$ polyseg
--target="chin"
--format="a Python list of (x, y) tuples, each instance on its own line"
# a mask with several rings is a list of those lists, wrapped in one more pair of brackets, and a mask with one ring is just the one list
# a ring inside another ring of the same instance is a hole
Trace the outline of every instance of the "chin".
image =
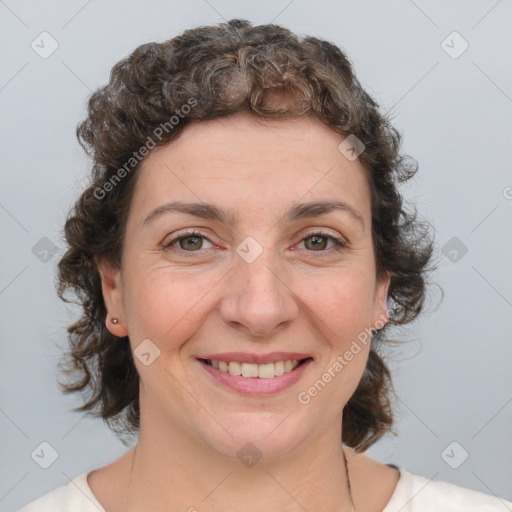
[(303, 443), (308, 434), (302, 422), (292, 419), (293, 413), (285, 420), (290, 411), (281, 414), (260, 412), (252, 412), (234, 413), (225, 417), (222, 425), (229, 433), (219, 427), (215, 432), (216, 436), (212, 437), (212, 432), (205, 436), (211, 447), (218, 452), (231, 457), (236, 457), (240, 459), (247, 455), (263, 459), (273, 459), (285, 456)]

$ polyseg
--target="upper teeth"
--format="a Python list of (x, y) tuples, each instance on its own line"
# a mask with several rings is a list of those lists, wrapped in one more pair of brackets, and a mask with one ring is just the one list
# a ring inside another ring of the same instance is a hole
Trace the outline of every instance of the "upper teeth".
[(299, 364), (298, 360), (277, 361), (273, 363), (257, 364), (249, 363), (229, 362), (210, 360), (211, 366), (224, 372), (228, 372), (233, 375), (247, 377), (271, 378), (290, 372)]

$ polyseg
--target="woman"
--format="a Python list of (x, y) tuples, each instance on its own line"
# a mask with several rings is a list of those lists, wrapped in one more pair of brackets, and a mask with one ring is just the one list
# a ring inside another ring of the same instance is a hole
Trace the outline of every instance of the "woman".
[(408, 324), (422, 312), (427, 272), (432, 269), (433, 243), (425, 226), (404, 210), (396, 185), (414, 175), (415, 165), (399, 153), (401, 138), (354, 76), (349, 61), (335, 45), (310, 37), (302, 39), (276, 25), (252, 26), (246, 21), (234, 20), (226, 24), (189, 30), (168, 42), (143, 45), (113, 68), (109, 84), (91, 95), (87, 119), (77, 128), (80, 141), (94, 159), (93, 183), (80, 197), (65, 226), (69, 249), (59, 264), (60, 296), (72, 289), (83, 304), (83, 318), (69, 328), (71, 343), (69, 377), (64, 390), (86, 394), (83, 410), (99, 413), (119, 435), (138, 434), (135, 447), (113, 463), (81, 476), (25, 507), (23, 511), (200, 511), (323, 510), (350, 511), (505, 510), (512, 503), (451, 484), (429, 481), (398, 466), (382, 464), (364, 455), (364, 451), (392, 427), (390, 374), (378, 351), (390, 326)]

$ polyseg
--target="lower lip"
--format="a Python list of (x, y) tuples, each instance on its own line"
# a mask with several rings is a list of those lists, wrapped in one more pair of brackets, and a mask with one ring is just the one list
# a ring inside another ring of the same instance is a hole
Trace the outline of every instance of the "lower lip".
[(201, 367), (219, 383), (242, 394), (246, 394), (262, 396), (275, 394), (294, 385), (302, 376), (313, 359), (308, 359), (291, 371), (275, 377), (266, 379), (264, 378), (256, 378), (237, 376), (233, 375), (228, 372), (223, 372), (211, 366), (200, 360), (197, 360)]

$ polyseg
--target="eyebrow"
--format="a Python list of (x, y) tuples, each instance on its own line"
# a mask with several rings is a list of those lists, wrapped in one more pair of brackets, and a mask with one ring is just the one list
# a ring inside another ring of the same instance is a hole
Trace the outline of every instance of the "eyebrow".
[(153, 209), (146, 218), (142, 224), (146, 224), (165, 213), (173, 212), (189, 214), (204, 219), (219, 220), (228, 223), (233, 220), (233, 216), (211, 204), (200, 203), (169, 202)]
[[(183, 213), (195, 216), (203, 219), (218, 220), (225, 223), (235, 223), (235, 217), (233, 213), (222, 210), (212, 204), (200, 203), (169, 202), (153, 209), (144, 220), (143, 225), (147, 224), (158, 217), (166, 213)], [(294, 206), (287, 211), (284, 217), (291, 221), (311, 217), (315, 217), (335, 211), (344, 211), (348, 213), (359, 222), (364, 230), (365, 226), (363, 216), (354, 208), (345, 202), (337, 201), (322, 201), (318, 202), (301, 203)]]
[(314, 217), (329, 213), (333, 211), (344, 211), (348, 213), (359, 222), (364, 230), (365, 226), (364, 219), (361, 213), (347, 203), (340, 201), (326, 201), (322, 202), (317, 202), (301, 203), (294, 206), (287, 212), (286, 217), (293, 220), (309, 217)]

